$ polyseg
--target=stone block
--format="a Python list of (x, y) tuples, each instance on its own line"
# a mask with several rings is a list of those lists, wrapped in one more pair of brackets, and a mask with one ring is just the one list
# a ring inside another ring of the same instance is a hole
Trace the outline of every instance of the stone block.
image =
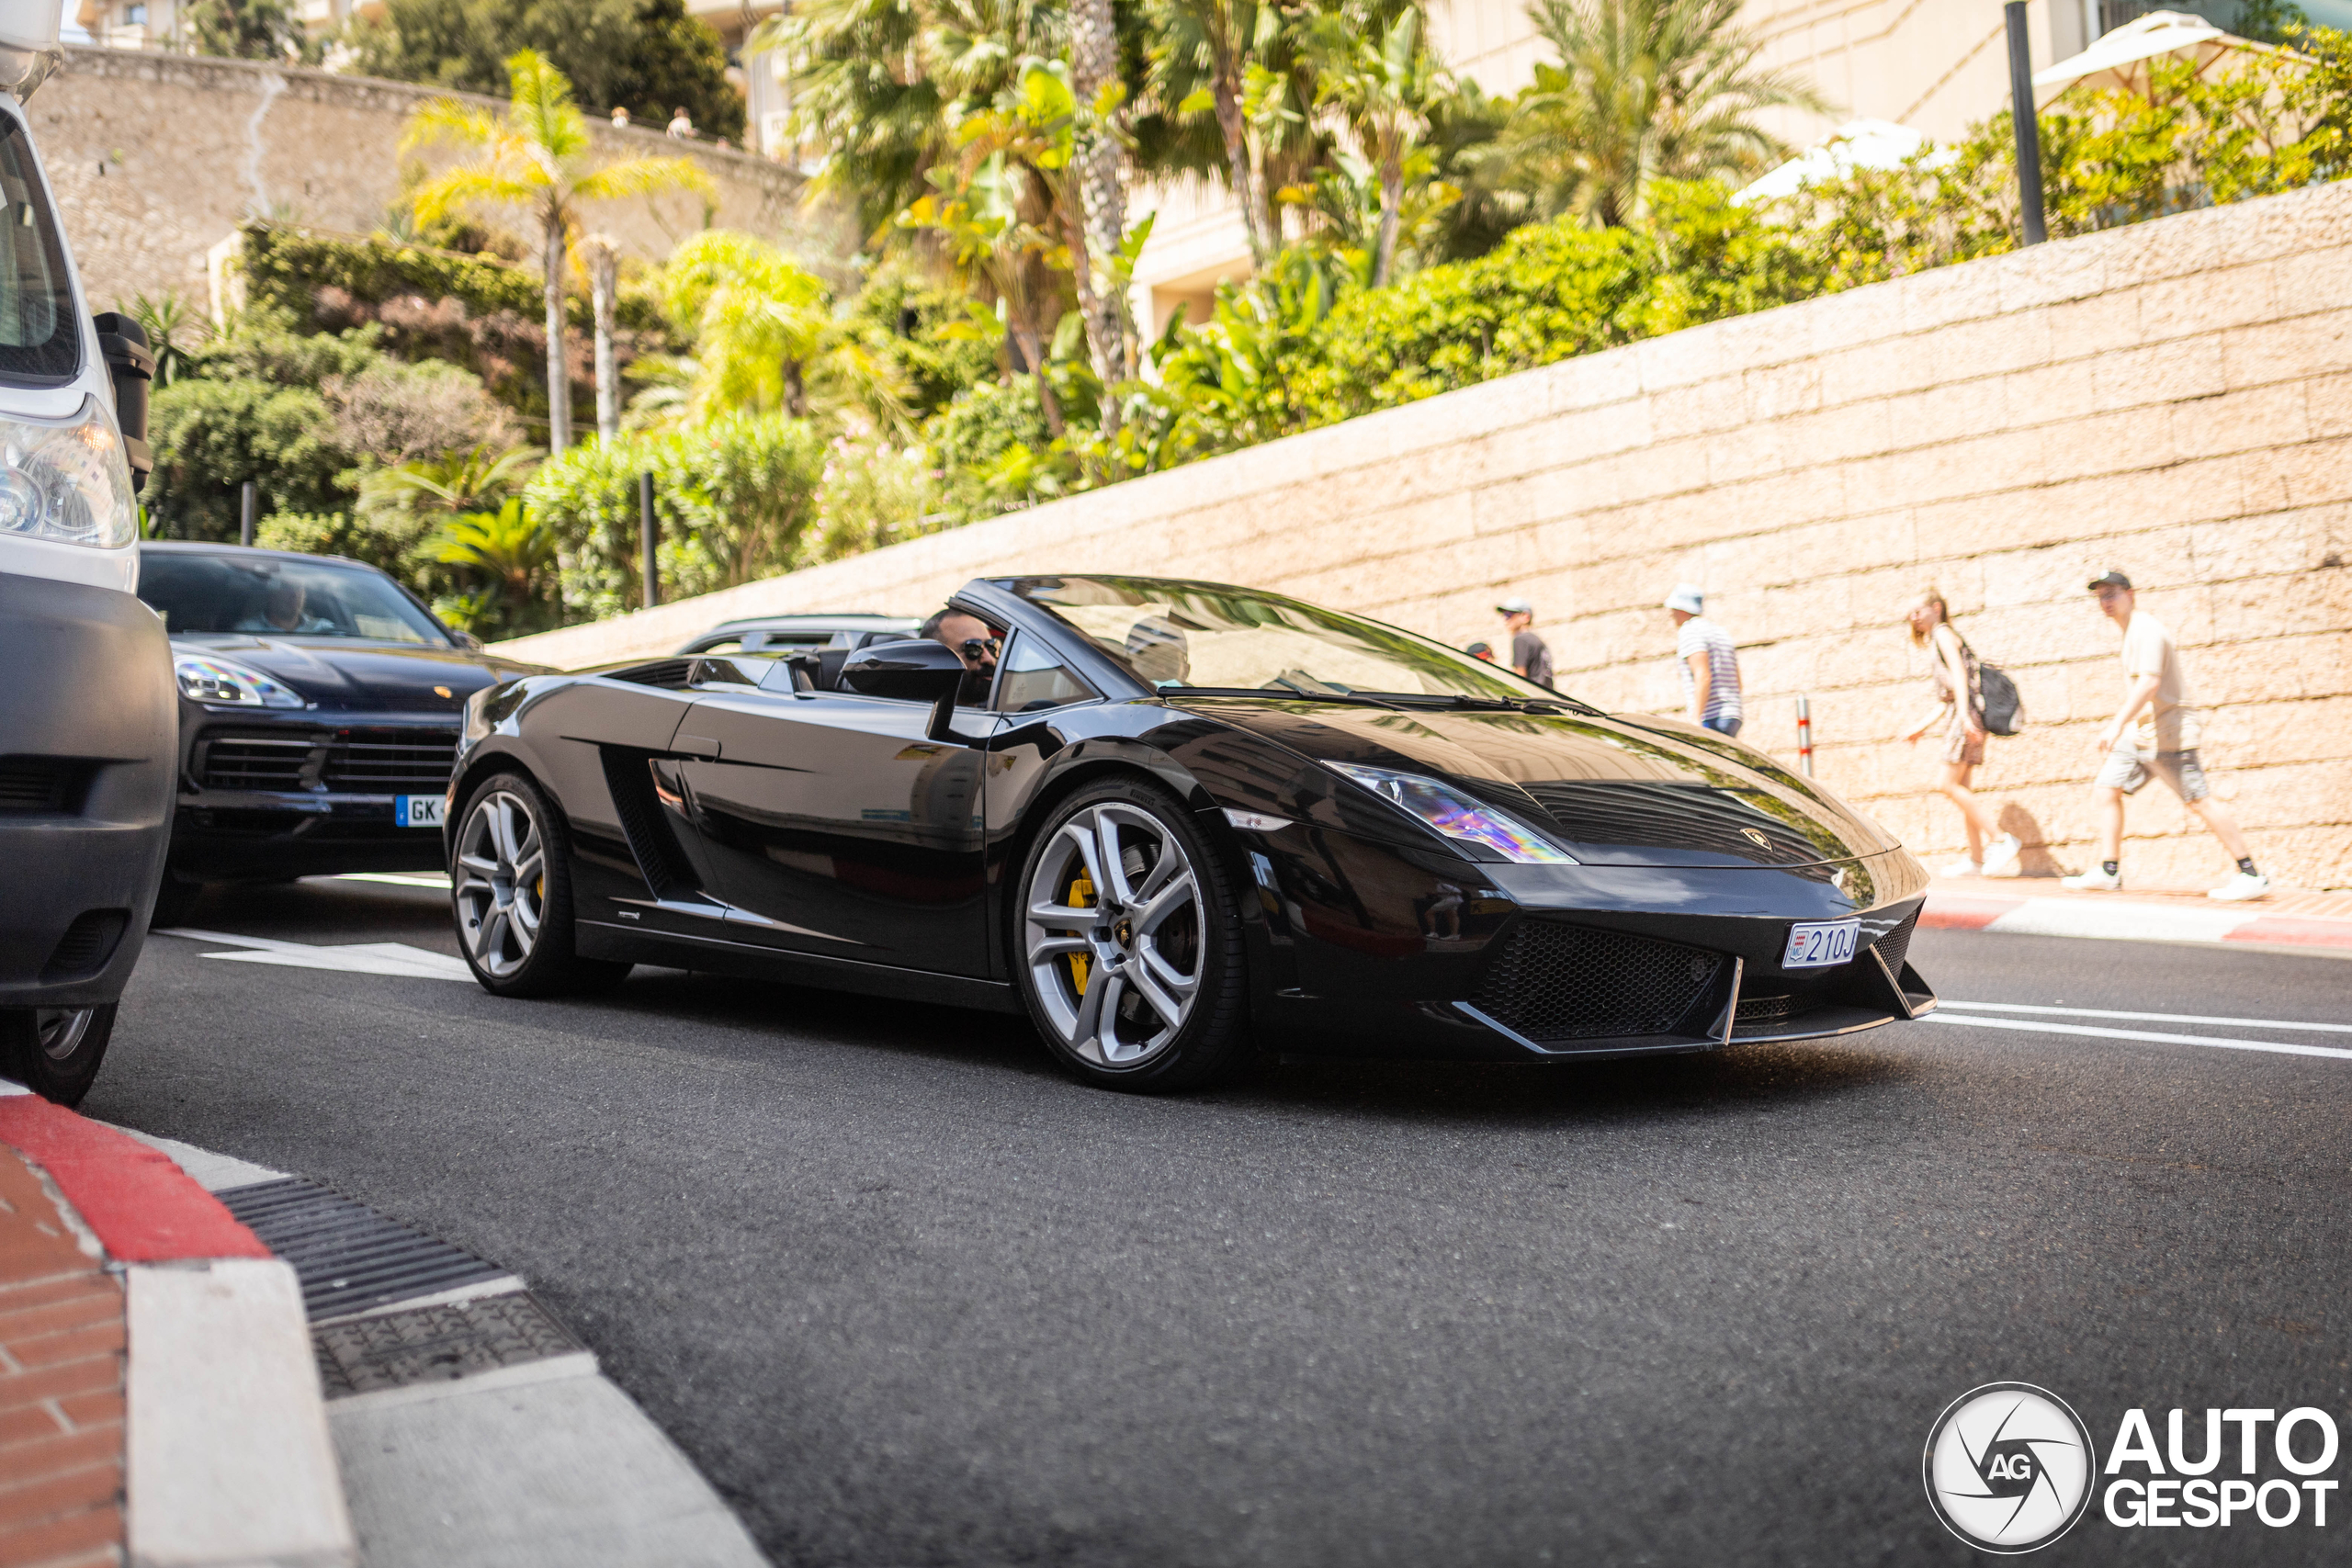
[(2352, 438), (2338, 437), (2245, 454), (2241, 459), (2245, 478), (2244, 510), (2256, 513), (2329, 504), (2352, 499)]
[(1748, 419), (1743, 376), (1724, 375), (1651, 392), (1645, 400), (1657, 439), (1727, 432), (1745, 425)]
[(2219, 329), (2272, 321), (2283, 313), (2297, 313), (2317, 308), (2316, 301), (2288, 297), (2282, 307), (2276, 263), (2263, 262), (2156, 281), (2139, 289), (2141, 340), (2150, 344), (2187, 337), (2208, 337)]
[(2222, 340), (2227, 386), (2235, 389), (2352, 370), (2352, 309), (2341, 309), (2228, 330)]
[(2051, 307), (2045, 311), (2049, 324), (2050, 363), (2061, 364), (2139, 345), (2143, 341), (2140, 317), (2140, 290), (2123, 289)]
[(1854, 487), (1856, 504), (1877, 510), (2018, 489), (2041, 482), (2049, 472), (2051, 459), (2045, 453), (2044, 432), (2030, 429), (1942, 443), (1934, 446), (1898, 453), (1874, 462), (1867, 460), (1848, 466), (1875, 481)]
[(1998, 315), (2001, 307), (2000, 269), (1979, 262), (1945, 266), (1900, 278), (1903, 330), (1905, 333), (1937, 333), (1940, 340), (1950, 340), (1950, 329), (1960, 323), (1974, 323)]
[[(2011, 417), (2010, 377), (1983, 377), (1892, 397), (1880, 402), (1858, 406), (1883, 408), (1888, 447), (1906, 449), (2000, 431), (2028, 422)], [(2025, 374), (2047, 375), (2047, 370)]]
[(1928, 387), (1966, 372), (1951, 372), (1931, 364), (1924, 347), (1907, 338), (1868, 342), (1825, 355), (1820, 363), (1821, 401), (1824, 408), (1867, 399), (1879, 399)]
[(2300, 443), (2312, 436), (2306, 412), (2310, 383), (2281, 383), (2176, 403), (2169, 410), (2173, 449), (2181, 457), (2206, 457)]
[(2052, 482), (2165, 467), (2175, 458), (2169, 412), (2162, 408), (2132, 410), (2075, 421), (2049, 432), (2045, 477)]
[(1638, 366), (1642, 390), (1652, 394), (1716, 378), (1724, 374), (1721, 352), (1721, 334), (1714, 324), (1694, 328), (1630, 345)]
[(2099, 413), (2218, 395), (2226, 386), (2221, 342), (2213, 335), (2205, 334), (2116, 351), (2092, 358), (2093, 406)]
[(2352, 308), (2352, 245), (2338, 245), (2326, 248), (2281, 255), (2272, 265), (2275, 293), (2284, 314)]
[(1822, 378), (1819, 360), (1809, 358), (1798, 362), (1747, 370), (1741, 378), (1746, 418), (1766, 422), (1813, 412), (1822, 407)]
[(1875, 284), (1795, 307), (1810, 315), (1814, 355), (1826, 358), (1845, 350), (1902, 335), (1905, 280), (1898, 279)]

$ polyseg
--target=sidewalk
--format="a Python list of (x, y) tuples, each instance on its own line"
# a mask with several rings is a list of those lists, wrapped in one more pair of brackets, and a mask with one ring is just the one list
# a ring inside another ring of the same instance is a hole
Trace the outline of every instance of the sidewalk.
[(763, 1561), (741, 1524), (676, 1447), (598, 1368), (595, 1358), (509, 1272), (318, 1184), (229, 1156), (89, 1121), (0, 1079), (0, 1568), (756, 1568)]
[(2352, 952), (2352, 893), (2281, 890), (2253, 903), (2220, 904), (2195, 891), (2126, 888), (2113, 893), (2065, 890), (2056, 877), (1939, 878), (1933, 882), (1920, 924), (1929, 927), (2096, 939), (2217, 942)]

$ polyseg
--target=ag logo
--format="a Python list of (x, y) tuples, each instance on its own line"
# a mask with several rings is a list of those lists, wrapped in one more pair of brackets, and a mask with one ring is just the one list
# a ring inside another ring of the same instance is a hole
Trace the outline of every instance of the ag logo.
[(1965, 1543), (1991, 1553), (2016, 1554), (2038, 1550), (2063, 1536), (2082, 1517), (2090, 1499), (2093, 1450), (2087, 1430), (2069, 1406), (2047, 1391), (2025, 1383), (2001, 1382), (1973, 1389), (1947, 1408), (1933, 1426), (1924, 1451), (1924, 1477), (1928, 1498), (1941, 1522)]

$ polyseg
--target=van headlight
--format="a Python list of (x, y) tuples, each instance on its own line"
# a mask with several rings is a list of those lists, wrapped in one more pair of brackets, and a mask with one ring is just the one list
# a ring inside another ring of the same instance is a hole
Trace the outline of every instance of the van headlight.
[(1518, 863), (1578, 864), (1573, 858), (1501, 810), (1471, 800), (1439, 781), (1418, 774), (1328, 761), (1325, 765), (1372, 791), (1449, 839), (1479, 845)]
[(74, 419), (58, 423), (0, 416), (0, 536), (28, 537), (105, 548), (127, 547), (137, 537), (137, 516), (128, 460), (113, 421), (95, 398), (88, 398)]
[(267, 674), (227, 660), (206, 655), (179, 654), (174, 661), (180, 692), (189, 699), (210, 705), (278, 708), (300, 708), (307, 705), (304, 699)]

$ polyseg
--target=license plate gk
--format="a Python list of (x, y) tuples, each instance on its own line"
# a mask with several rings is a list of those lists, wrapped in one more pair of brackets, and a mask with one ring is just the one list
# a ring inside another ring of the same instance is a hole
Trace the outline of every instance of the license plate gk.
[(396, 796), (394, 804), (396, 825), (402, 828), (437, 828), (443, 825), (445, 804), (444, 796), (437, 795), (407, 795)]
[(1785, 969), (1830, 966), (1850, 962), (1855, 956), (1860, 921), (1853, 919), (1837, 921), (1802, 922), (1792, 925), (1781, 965)]

